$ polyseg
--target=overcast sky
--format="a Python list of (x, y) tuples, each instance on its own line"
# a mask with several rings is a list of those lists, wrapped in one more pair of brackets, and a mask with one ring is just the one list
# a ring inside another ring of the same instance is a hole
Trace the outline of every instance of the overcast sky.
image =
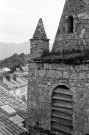
[(53, 43), (54, 39), (58, 26), (60, 18), (63, 8), (65, 0), (0, 0), (0, 42), (4, 42), (11, 43), (9, 42), (17, 43), (21, 43), (27, 41), (32, 37), (38, 21), (40, 17), (41, 19), (42, 17), (43, 21), (47, 35), (47, 36), (50, 40), (51, 43)]

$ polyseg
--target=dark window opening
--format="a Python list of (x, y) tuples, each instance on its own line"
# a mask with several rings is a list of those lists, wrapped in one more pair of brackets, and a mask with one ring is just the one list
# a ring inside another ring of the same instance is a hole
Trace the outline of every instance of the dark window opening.
[(73, 33), (73, 17), (71, 16), (69, 16), (68, 20), (69, 18), (69, 25), (70, 23), (69, 28), (69, 32)]
[(68, 33), (73, 33), (73, 17), (71, 16), (70, 15), (66, 21), (65, 28), (65, 32)]
[(69, 89), (69, 88), (64, 85), (59, 85), (54, 89), (58, 88)]

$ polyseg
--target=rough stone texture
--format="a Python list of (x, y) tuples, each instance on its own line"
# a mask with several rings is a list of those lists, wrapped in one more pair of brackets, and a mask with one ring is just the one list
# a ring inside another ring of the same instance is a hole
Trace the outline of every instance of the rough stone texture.
[[(33, 125), (37, 122), (39, 122), (40, 126), (47, 129), (50, 129), (51, 113), (51, 96), (53, 91), (56, 86), (60, 85), (64, 85), (68, 87), (71, 91), (72, 95), (73, 93), (74, 100), (75, 102), (78, 92), (80, 92), (81, 93), (84, 88), (84, 91), (89, 91), (89, 65), (84, 65), (74, 66), (69, 66), (61, 64), (41, 64), (37, 63), (37, 64), (30, 63), (29, 68), (32, 74), (29, 75), (29, 80), (28, 97), (28, 125)], [(86, 131), (84, 128), (84, 132), (86, 133)], [(87, 117), (88, 119), (89, 115), (89, 113)], [(85, 122), (83, 125), (85, 126)], [(76, 130), (81, 130), (79, 129), (78, 129)]]
[[(87, 0), (66, 0), (66, 1), (63, 12), (59, 25), (55, 39), (55, 41), (53, 47), (53, 51), (56, 52), (60, 51), (76, 49), (81, 50), (88, 48), (89, 48), (89, 1)], [(69, 32), (68, 30), (70, 26), (68, 25), (70, 25), (69, 16), (72, 16), (73, 18), (73, 32)]]
[[(85, 135), (87, 132), (89, 135), (89, 81), (89, 64), (85, 64), (75, 65), (75, 66), (58, 63), (53, 63), (49, 64), (45, 63), (35, 63), (34, 61), (30, 61), (29, 66), (29, 84), (27, 98), (27, 123), (28, 127), (33, 126), (37, 123), (39, 123), (39, 126), (46, 129), (50, 130), (51, 126), (51, 98), (53, 91), (57, 86), (62, 85), (63, 85), (70, 89), (71, 94), (73, 95), (74, 105), (73, 123), (74, 125), (74, 135)], [(52, 51), (55, 52), (61, 51), (61, 52), (66, 50), (70, 51), (74, 49), (79, 50), (84, 50), (89, 48), (89, 0), (66, 0), (66, 1), (61, 19), (59, 25)], [(36, 30), (34, 36), (33, 34), (33, 39), (29, 40), (31, 41), (31, 54), (32, 58), (37, 58), (39, 57), (49, 50), (49, 41), (46, 36), (44, 30), (42, 20), (38, 22), (37, 30)], [(42, 30), (42, 34), (40, 33)]]
[(42, 19), (40, 18), (38, 22), (37, 26), (32, 39), (42, 39), (47, 40), (47, 36), (45, 31)]

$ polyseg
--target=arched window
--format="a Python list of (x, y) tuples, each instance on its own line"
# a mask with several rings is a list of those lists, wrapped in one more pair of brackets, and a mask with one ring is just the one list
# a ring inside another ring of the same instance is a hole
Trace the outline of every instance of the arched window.
[(73, 33), (73, 17), (70, 15), (66, 21), (65, 26), (65, 33)]

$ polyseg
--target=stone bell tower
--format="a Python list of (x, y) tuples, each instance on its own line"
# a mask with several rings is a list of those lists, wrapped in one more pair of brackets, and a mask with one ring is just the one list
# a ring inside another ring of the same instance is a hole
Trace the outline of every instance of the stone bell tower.
[(30, 50), (31, 58), (37, 58), (43, 55), (43, 53), (48, 53), (49, 51), (49, 39), (47, 39), (46, 33), (44, 27), (42, 19), (40, 18), (37, 25), (36, 29), (32, 38), (31, 40), (30, 38)]
[(56, 35), (53, 47), (53, 51), (55, 52), (59, 52), (59, 51), (61, 52), (66, 50), (70, 50), (70, 51), (74, 49), (77, 50), (81, 50), (88, 49), (89, 47), (89, 0), (66, 0), (63, 12), (59, 25)]

